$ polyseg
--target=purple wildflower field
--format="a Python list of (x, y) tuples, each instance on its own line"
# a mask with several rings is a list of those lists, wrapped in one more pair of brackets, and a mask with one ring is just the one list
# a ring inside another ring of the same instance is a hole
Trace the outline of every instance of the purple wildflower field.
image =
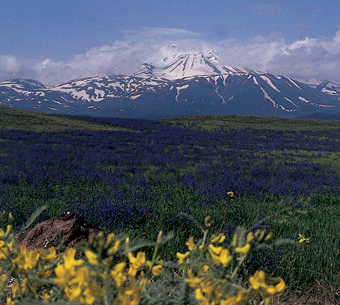
[[(69, 208), (105, 227), (112, 228), (134, 223), (153, 211), (154, 204), (152, 194), (155, 182), (190, 189), (204, 200), (206, 205), (211, 205), (217, 200), (224, 200), (228, 197), (227, 192), (232, 190), (239, 196), (245, 195), (262, 198), (269, 194), (276, 195), (298, 196), (316, 193), (339, 194), (340, 179), (335, 169), (329, 165), (316, 162), (319, 154), (340, 151), (340, 146), (337, 133), (280, 131), (245, 129), (212, 132), (195, 130), (147, 120), (114, 119), (87, 118), (95, 121), (109, 124), (126, 129), (119, 131), (72, 131), (39, 133), (31, 131), (0, 131), (0, 204), (2, 209), (11, 210), (23, 219), (28, 212), (34, 210), (40, 200), (62, 203)], [(30, 194), (31, 198), (23, 198), (23, 191)], [(31, 199), (31, 207), (22, 206)], [(188, 212), (189, 206), (183, 210)]]

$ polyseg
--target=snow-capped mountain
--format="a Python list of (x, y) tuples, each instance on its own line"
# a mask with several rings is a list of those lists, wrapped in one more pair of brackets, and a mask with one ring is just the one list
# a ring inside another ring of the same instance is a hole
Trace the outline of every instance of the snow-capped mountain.
[(33, 80), (16, 79), (0, 82), (0, 104), (25, 109), (55, 113), (85, 115), (127, 117), (154, 118), (174, 116), (204, 114), (225, 114), (294, 117), (304, 117), (318, 113), (329, 115), (340, 115), (340, 85), (335, 84), (328, 81), (313, 81), (305, 82), (294, 80), (289, 77), (260, 72), (256, 72), (246, 69), (220, 65), (216, 53), (210, 52), (208, 54), (196, 53), (180, 54), (143, 64), (140, 70), (130, 75), (118, 75), (86, 78), (75, 80), (52, 86), (45, 86), (41, 83)]
[(208, 76), (224, 74), (237, 73), (244, 73), (248, 71), (245, 69), (241, 69), (229, 66), (219, 65), (218, 61), (217, 56), (218, 55), (211, 51), (206, 55), (201, 52), (197, 53), (181, 54), (174, 54), (171, 61), (163, 60), (156, 62), (158, 65), (153, 67), (153, 74), (160, 78), (163, 78), (173, 80), (201, 76)]

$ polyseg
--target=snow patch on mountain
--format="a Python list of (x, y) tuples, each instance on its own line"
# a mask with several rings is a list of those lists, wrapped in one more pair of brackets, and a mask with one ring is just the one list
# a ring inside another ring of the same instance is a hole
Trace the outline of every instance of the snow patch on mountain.
[(185, 86), (176, 87), (177, 93), (176, 97), (175, 98), (176, 101), (179, 102), (178, 98), (180, 94), (180, 91), (185, 89), (189, 87), (189, 85), (183, 85)]
[(275, 90), (280, 93), (281, 93), (277, 88), (268, 77), (264, 75), (260, 75), (260, 79), (261, 78)]
[(303, 97), (299, 96), (299, 99), (304, 102), (309, 103), (311, 102)]

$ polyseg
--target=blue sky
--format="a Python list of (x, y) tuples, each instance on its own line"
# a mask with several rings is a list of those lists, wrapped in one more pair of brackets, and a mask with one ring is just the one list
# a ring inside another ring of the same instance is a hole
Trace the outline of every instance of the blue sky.
[(172, 52), (178, 53), (214, 50), (218, 53), (220, 62), (227, 65), (238, 66), (290, 76), (299, 79), (309, 79), (313, 78), (326, 79), (340, 83), (340, 1), (336, 0), (315, 1), (311, 0), (242, 0), (234, 1), (173, 0), (169, 1), (159, 0), (57, 0), (2, 0), (0, 6), (0, 80), (17, 77), (32, 78), (50, 84), (81, 77), (120, 73), (127, 74), (136, 71), (142, 63), (167, 55)]

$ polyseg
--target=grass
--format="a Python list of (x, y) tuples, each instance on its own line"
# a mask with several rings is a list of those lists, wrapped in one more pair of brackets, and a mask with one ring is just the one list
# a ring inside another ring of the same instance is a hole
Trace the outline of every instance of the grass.
[(175, 124), (179, 124), (183, 126), (195, 129), (212, 131), (220, 129), (241, 129), (245, 128), (264, 129), (270, 129), (286, 131), (292, 130), (299, 131), (335, 131), (340, 132), (340, 121), (328, 121), (304, 119), (291, 119), (267, 117), (246, 116), (226, 115), (203, 115), (199, 116), (188, 116), (162, 119), (165, 121)]
[(58, 132), (68, 130), (110, 130), (112, 131), (119, 130), (123, 128), (113, 127), (108, 124), (100, 124), (87, 121), (84, 119), (79, 119), (67, 116), (50, 114), (18, 109), (0, 105), (0, 130), (29, 130), (39, 132), (50, 132), (48, 131)]
[[(141, 205), (153, 205), (153, 212), (140, 216), (143, 221), (143, 227), (126, 227), (123, 231), (133, 239), (144, 237), (150, 240), (155, 240), (159, 231), (164, 229), (166, 223), (168, 230), (175, 230), (175, 238), (161, 248), (160, 256), (175, 256), (176, 251), (185, 252), (185, 243), (190, 235), (200, 238), (199, 230), (187, 217), (177, 213), (191, 211), (191, 216), (201, 224), (206, 216), (210, 216), (216, 221), (212, 231), (223, 231), (232, 234), (237, 225), (253, 226), (262, 221), (261, 225), (270, 229), (276, 237), (291, 238), (296, 240), (299, 233), (311, 239), (310, 243), (295, 247), (287, 247), (283, 255), (280, 246), (267, 252), (264, 257), (248, 262), (256, 267), (268, 266), (266, 270), (276, 276), (282, 276), (290, 286), (290, 291), (272, 304), (284, 304), (284, 299), (290, 299), (289, 304), (304, 304), (306, 297), (315, 299), (314, 304), (333, 304), (340, 285), (340, 208), (340, 198), (329, 195), (311, 194), (310, 198), (296, 198), (291, 201), (289, 197), (268, 195), (261, 199), (247, 195), (226, 201), (217, 199), (213, 202), (214, 209), (206, 208), (210, 205), (203, 196), (196, 193), (192, 188), (169, 184), (168, 179), (174, 176), (171, 172), (157, 176), (158, 166), (150, 164), (145, 170), (145, 178), (153, 180), (150, 187), (142, 195)], [(27, 181), (21, 181), (8, 200), (12, 202), (13, 210), (23, 217), (43, 205), (49, 205), (48, 216), (52, 217), (70, 208), (64, 201), (51, 197), (50, 193), (62, 193), (81, 204), (85, 199), (80, 194), (90, 194), (95, 209), (97, 196), (106, 191), (106, 186), (102, 184), (92, 184), (85, 181), (65, 181), (50, 185), (46, 184), (46, 188), (35, 191)], [(238, 129), (246, 128), (283, 130), (281, 131), (297, 130), (301, 132), (319, 130), (340, 133), (340, 122), (253, 117), (223, 116), (200, 116), (165, 119), (164, 121), (199, 130)], [(75, 129), (106, 130), (118, 130), (122, 129), (70, 117), (31, 112), (0, 106), (0, 130), (21, 129), (42, 132)], [(303, 151), (297, 149), (284, 151), (274, 150), (267, 153), (280, 161), (288, 153), (304, 156), (305, 160), (316, 161), (329, 165), (339, 171), (339, 152)], [(195, 172), (196, 165), (194, 163), (188, 171)], [(128, 184), (123, 187), (127, 193), (130, 189)], [(113, 170), (116, 168), (107, 165), (106, 169)], [(76, 198), (74, 191), (78, 190)]]

